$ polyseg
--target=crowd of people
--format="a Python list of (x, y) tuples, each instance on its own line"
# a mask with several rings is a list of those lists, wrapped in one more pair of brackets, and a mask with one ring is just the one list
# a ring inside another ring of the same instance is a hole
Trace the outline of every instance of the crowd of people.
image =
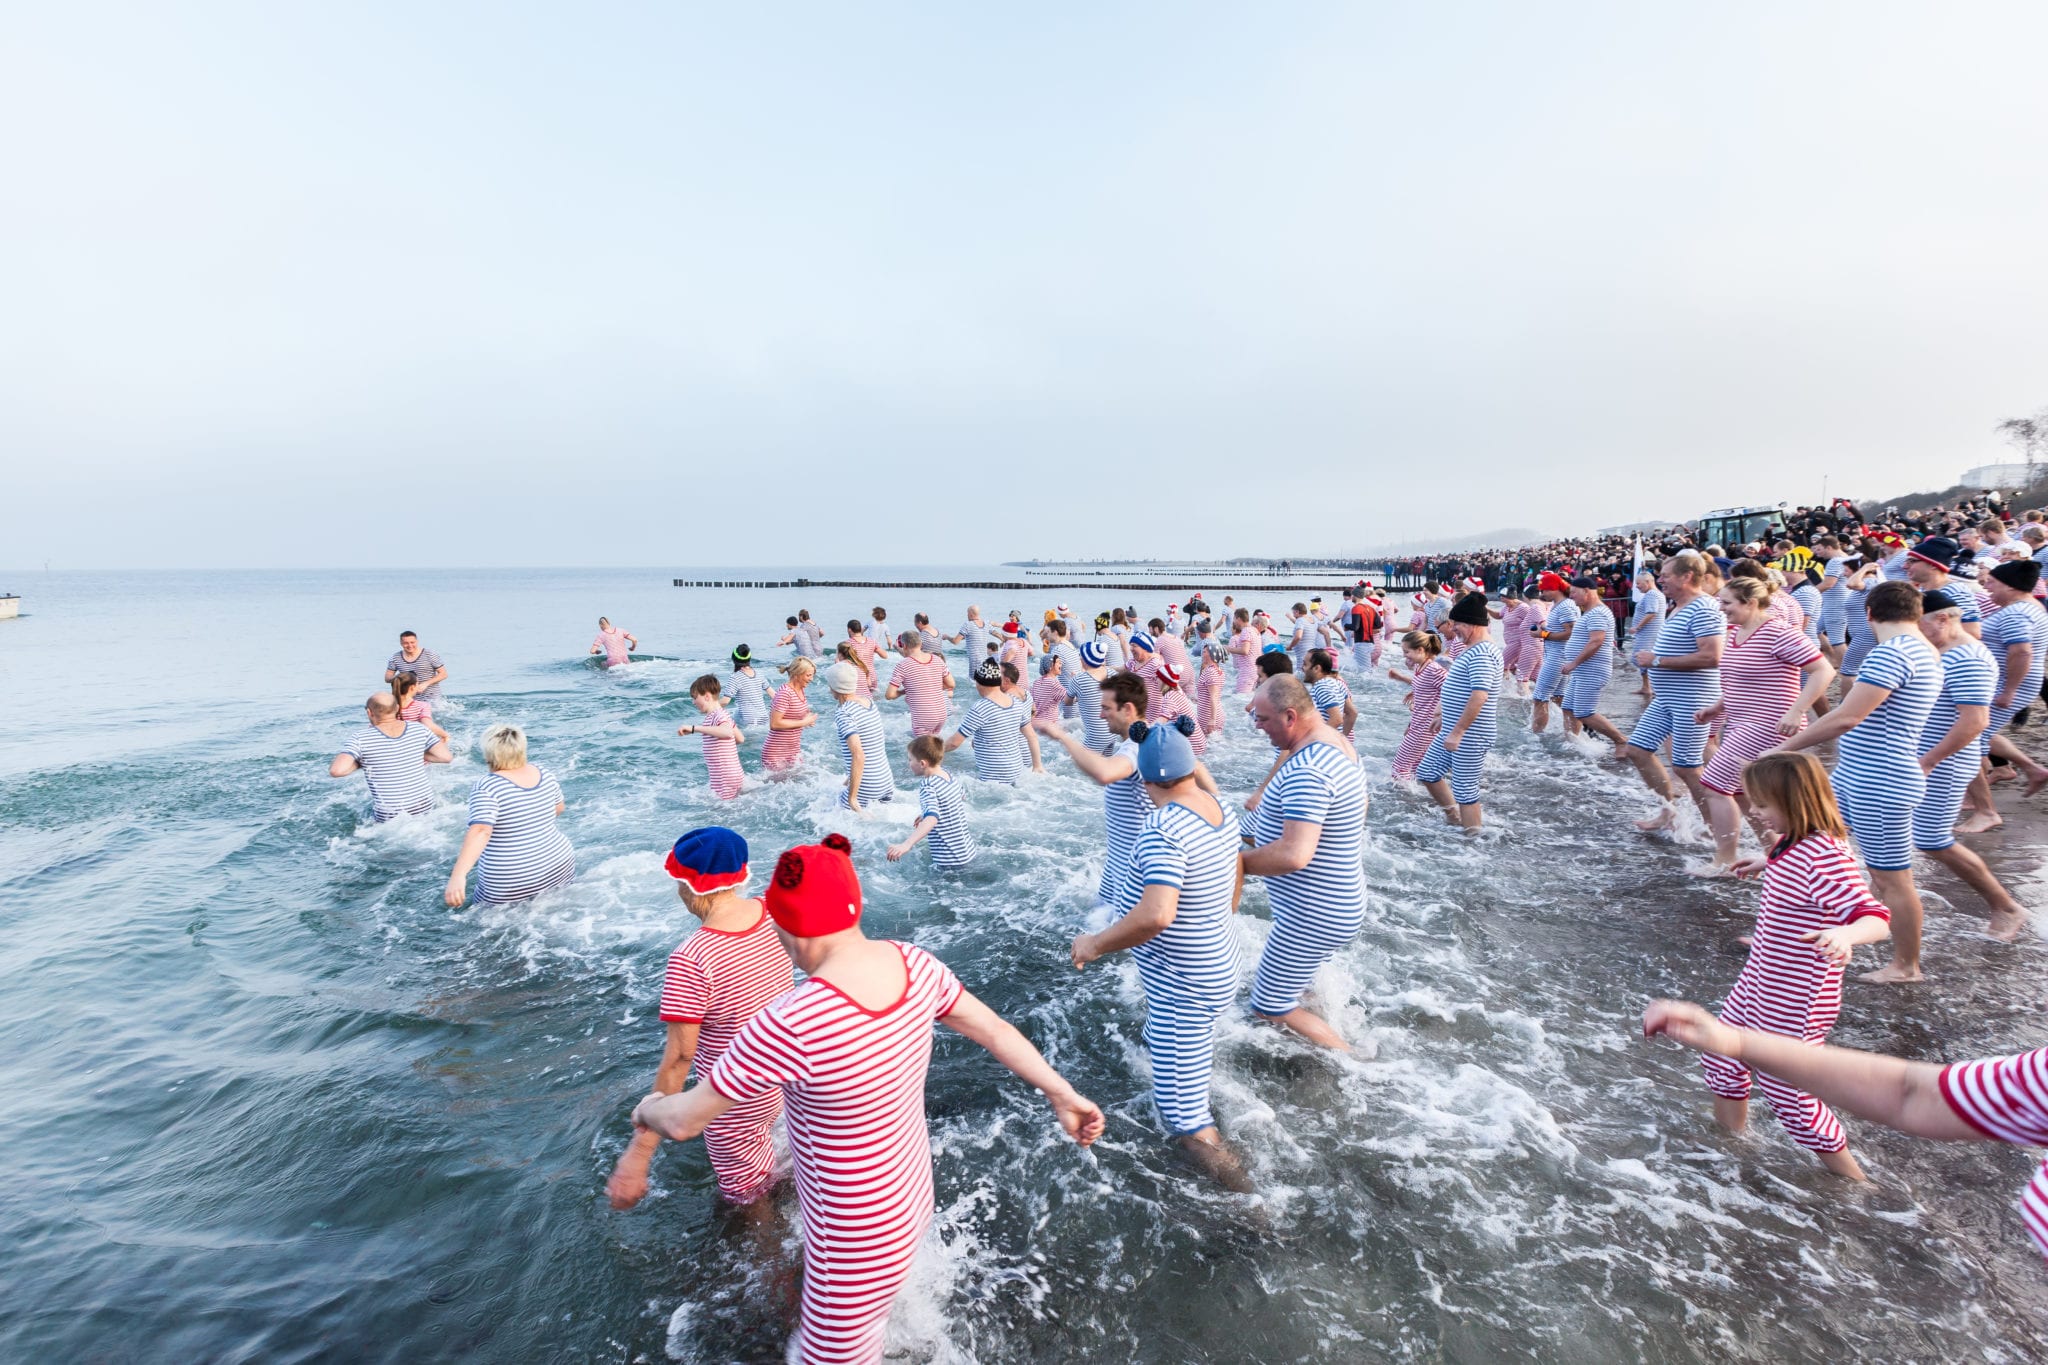
[[(1653, 1003), (1643, 1026), (1698, 1049), (1717, 1118), (1739, 1131), (1754, 1084), (1792, 1138), (1843, 1178), (1862, 1178), (1833, 1105), (1919, 1133), (2037, 1142), (2048, 1135), (2048, 1051), (1937, 1069), (1823, 1048), (1855, 949), (1888, 941), (1891, 960), (1862, 978), (1881, 985), (1923, 979), (1915, 852), (1952, 869), (1983, 898), (1990, 933), (2011, 941), (2027, 913), (1958, 836), (1996, 824), (1994, 753), (2031, 797), (2048, 775), (2002, 733), (2041, 687), (2048, 642), (2039, 561), (2004, 542), (2048, 548), (2048, 524), (2036, 518), (2001, 538), (1921, 515), (1920, 534), (1809, 528), (1807, 542), (1695, 547), (1672, 540), (1632, 584), (1634, 612), (1616, 616), (1596, 542), (1574, 542), (1547, 567), (1516, 559), (1496, 598), (1476, 565), (1401, 602), (1367, 582), (1301, 598), (1279, 613), (1197, 596), (1148, 617), (1131, 607), (990, 619), (974, 606), (948, 631), (920, 612), (894, 633), (881, 606), (833, 642), (805, 610), (785, 619), (787, 658), (759, 664), (746, 644), (688, 687), (705, 784), (742, 825), (748, 791), (804, 765), (803, 731), (829, 722), (843, 818), (855, 822), (915, 784), (916, 818), (888, 860), (925, 848), (938, 877), (1003, 855), (976, 838), (964, 781), (1000, 791), (1061, 762), (1103, 790), (1102, 860), (1091, 926), (1058, 949), (1077, 971), (1128, 953), (1144, 995), (1152, 1099), (1163, 1132), (1224, 1188), (1249, 1189), (1249, 1176), (1210, 1108), (1216, 1024), (1234, 1008), (1332, 1054), (1348, 1044), (1313, 990), (1317, 974), (1364, 926), (1367, 775), (1352, 735), (1362, 707), (1404, 709), (1390, 775), (1467, 834), (1483, 826), (1487, 759), (1507, 721), (1603, 740), (1639, 773), (1654, 803), (1639, 825), (1668, 839), (1700, 818), (1700, 874), (1758, 878), (1762, 891), (1748, 958), (1717, 1017), (1682, 1001)], [(758, 1210), (775, 1182), (773, 1128), (785, 1125), (808, 1248), (795, 1359), (878, 1360), (889, 1310), (934, 1210), (922, 1092), (935, 1020), (971, 1038), (1044, 1095), (1060, 1128), (1084, 1146), (1102, 1132), (1103, 1113), (928, 952), (862, 933), (860, 872), (842, 835), (782, 852), (757, 897), (745, 835), (723, 823), (685, 832), (664, 863), (698, 929), (670, 957), (659, 1005), (667, 1042), (607, 1191), (621, 1210), (643, 1197), (658, 1144), (703, 1136), (721, 1198)], [(563, 793), (515, 725), (493, 724), (479, 738), (488, 771), (471, 787), (467, 832), (445, 888), (447, 905), (517, 903), (572, 879), (575, 855), (556, 825)], [(365, 772), (377, 821), (431, 809), (426, 766), (454, 756), (431, 711), (447, 670), (409, 631), (331, 774)], [(1207, 742), (1240, 716), (1272, 745), (1273, 764), (1250, 792), (1225, 792), (1203, 761)], [(1233, 919), (1248, 878), (1264, 879), (1273, 920), (1248, 984)], [(615, 666), (638, 641), (604, 620), (591, 651)], [(2027, 1196), (2037, 1238), (2048, 1253), (2047, 1171)], [(910, 742), (893, 754), (880, 716), (901, 703)], [(1633, 692), (1647, 700), (1627, 731), (1606, 713)], [(1559, 763), (1590, 761), (1585, 746), (1547, 748)], [(752, 775), (743, 764), (749, 732), (765, 733)], [(1900, 1099), (1875, 1078), (1902, 1077), (1920, 1091)]]

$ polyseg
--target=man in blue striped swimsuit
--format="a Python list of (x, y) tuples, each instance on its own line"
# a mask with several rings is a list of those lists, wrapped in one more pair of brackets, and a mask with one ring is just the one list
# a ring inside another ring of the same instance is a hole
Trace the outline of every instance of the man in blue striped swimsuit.
[(1474, 592), (1458, 600), (1447, 619), (1465, 645), (1449, 667), (1439, 694), (1441, 725), (1419, 764), (1416, 775), (1453, 825), (1470, 832), (1481, 828), (1480, 775), (1498, 734), (1498, 697), (1505, 671), (1500, 651), (1490, 638), (1491, 620), (1484, 593)]
[(1653, 647), (1635, 654), (1636, 664), (1649, 667), (1653, 696), (1631, 735), (1624, 752), (1662, 803), (1657, 815), (1635, 823), (1643, 831), (1670, 828), (1675, 819), (1675, 789), (1657, 754), (1660, 744), (1669, 739), (1673, 766), (1706, 821), (1708, 800), (1700, 778), (1710, 726), (1697, 721), (1697, 713), (1720, 701), (1720, 664), (1726, 633), (1726, 622), (1715, 600), (1702, 591), (1709, 572), (1705, 557), (1687, 549), (1664, 560), (1657, 577), (1670, 605)]
[(1567, 647), (1581, 614), (1580, 609), (1569, 600), (1569, 585), (1560, 575), (1546, 570), (1538, 576), (1539, 598), (1549, 606), (1545, 619), (1535, 634), (1543, 652), (1533, 694), (1532, 734), (1542, 734), (1547, 729), (1550, 702), (1563, 700), (1563, 667), (1567, 659)]
[(1285, 675), (1267, 680), (1253, 696), (1253, 722), (1285, 758), (1258, 797), (1251, 838), (1255, 846), (1243, 854), (1243, 875), (1266, 877), (1273, 922), (1250, 995), (1254, 1012), (1325, 1048), (1348, 1051), (1348, 1045), (1323, 1017), (1309, 1009), (1302, 999), (1323, 964), (1355, 938), (1364, 920), (1366, 891), (1362, 863), (1367, 794), (1355, 753), (1343, 736), (1326, 723), (1299, 679)]

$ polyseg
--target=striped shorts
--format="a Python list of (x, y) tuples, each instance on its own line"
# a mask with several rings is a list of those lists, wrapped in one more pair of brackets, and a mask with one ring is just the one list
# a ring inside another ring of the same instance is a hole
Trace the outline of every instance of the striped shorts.
[(1596, 713), (1602, 692), (1611, 677), (1611, 665), (1597, 657), (1574, 669), (1565, 680), (1563, 709), (1571, 716), (1583, 719)]
[(1541, 662), (1537, 675), (1535, 694), (1537, 700), (1547, 701), (1559, 696), (1561, 691), (1561, 672), (1564, 661), (1564, 647), (1560, 644), (1554, 648), (1544, 647), (1542, 651)]
[(1416, 771), (1417, 780), (1427, 783), (1439, 781), (1449, 774), (1454, 801), (1460, 805), (1477, 804), (1480, 799), (1480, 778), (1487, 754), (1492, 747), (1495, 737), (1493, 732), (1480, 733), (1476, 726), (1466, 734), (1455, 753), (1444, 746), (1441, 731), (1433, 737)]
[(1921, 801), (1927, 786), (1916, 764), (1911, 774), (1866, 774), (1847, 772), (1840, 763), (1830, 775), (1831, 786), (1864, 864), (1872, 871), (1903, 871), (1911, 869), (1911, 833), (1914, 809)]
[(1223, 1009), (1190, 998), (1173, 988), (1142, 978), (1146, 999), (1144, 1034), (1152, 1075), (1154, 1100), (1163, 1122), (1174, 1136), (1186, 1136), (1214, 1125), (1210, 1101), (1216, 1021)]
[(1968, 785), (1979, 770), (1981, 757), (1974, 746), (1945, 760), (1927, 775), (1925, 794), (1910, 814), (1912, 845), (1916, 850), (1933, 851), (1949, 848), (1955, 844), (1954, 826), (1962, 808)]
[(1661, 680), (1653, 680), (1653, 699), (1643, 712), (1629, 738), (1628, 744), (1655, 753), (1667, 737), (1671, 742), (1673, 767), (1698, 768), (1704, 761), (1704, 751), (1710, 727), (1698, 723), (1693, 717), (1718, 698), (1718, 687), (1660, 687)]
[(1418, 766), (1436, 736), (1438, 725), (1434, 718), (1422, 719), (1411, 718), (1399, 743), (1392, 765), (1392, 775), (1395, 780), (1405, 781), (1415, 779)]
[[(1786, 1132), (1799, 1145), (1815, 1152), (1839, 1152), (1847, 1149), (1846, 1136), (1835, 1114), (1817, 1098), (1759, 1071), (1753, 1077)], [(1702, 1054), (1699, 1061), (1710, 1092), (1724, 1099), (1741, 1100), (1749, 1098), (1753, 1073), (1744, 1064), (1712, 1054)], [(1724, 1023), (1776, 1033), (1781, 1031), (1747, 1018), (1744, 1010), (1732, 1005), (1720, 1015)]]
[(1743, 794), (1742, 775), (1747, 764), (1778, 744), (1782, 738), (1776, 722), (1752, 722), (1737, 723), (1723, 731), (1720, 744), (1712, 760), (1707, 763), (1701, 775), (1702, 784), (1709, 789), (1731, 796)]
[(1337, 952), (1351, 943), (1363, 926), (1363, 904), (1353, 907), (1335, 907), (1319, 912), (1274, 908), (1271, 931), (1258, 964), (1250, 996), (1252, 1010), (1270, 1016), (1284, 1015), (1299, 1005), (1301, 995), (1310, 987), (1318, 971)]

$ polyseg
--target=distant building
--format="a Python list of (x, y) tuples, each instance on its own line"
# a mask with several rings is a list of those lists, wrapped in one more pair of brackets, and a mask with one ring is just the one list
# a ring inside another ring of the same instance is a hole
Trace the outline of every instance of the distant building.
[(1984, 465), (1965, 471), (1959, 480), (1961, 486), (1971, 489), (2017, 489), (2025, 487), (2030, 481), (2030, 468), (2026, 463), (2017, 462)]

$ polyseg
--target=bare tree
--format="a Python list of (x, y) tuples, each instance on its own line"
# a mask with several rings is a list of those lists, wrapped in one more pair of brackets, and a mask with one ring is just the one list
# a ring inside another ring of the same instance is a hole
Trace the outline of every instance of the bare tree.
[(1995, 429), (2005, 440), (2019, 451), (2027, 466), (2027, 486), (2032, 487), (2039, 481), (2041, 464), (2048, 463), (2048, 407), (2044, 407), (2029, 417), (2007, 418), (1999, 423)]

